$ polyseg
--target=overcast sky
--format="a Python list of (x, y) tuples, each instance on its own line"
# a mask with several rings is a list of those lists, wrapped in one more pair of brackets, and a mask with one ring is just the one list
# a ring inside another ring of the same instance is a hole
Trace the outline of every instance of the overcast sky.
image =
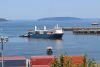
[(72, 17), (87, 18), (100, 18), (100, 0), (0, 0), (0, 18), (15, 19), (35, 19), (47, 17)]

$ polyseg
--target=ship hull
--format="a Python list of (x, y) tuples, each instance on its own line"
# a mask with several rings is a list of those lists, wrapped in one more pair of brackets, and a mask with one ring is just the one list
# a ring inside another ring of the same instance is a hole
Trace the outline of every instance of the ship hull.
[(24, 36), (24, 35), (21, 37), (27, 37), (39, 39), (39, 38), (44, 39), (62, 39), (63, 34), (33, 34), (30, 36)]

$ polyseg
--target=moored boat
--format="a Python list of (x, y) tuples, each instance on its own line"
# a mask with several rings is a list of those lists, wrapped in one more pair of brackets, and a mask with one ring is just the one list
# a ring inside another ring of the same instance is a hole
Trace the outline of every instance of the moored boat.
[(45, 25), (43, 30), (38, 30), (36, 25), (35, 27), (35, 30), (30, 30), (24, 35), (19, 36), (21, 37), (26, 37), (37, 38), (50, 39), (62, 39), (62, 37), (64, 33), (62, 29), (63, 28), (58, 27), (58, 25), (53, 29), (47, 30)]

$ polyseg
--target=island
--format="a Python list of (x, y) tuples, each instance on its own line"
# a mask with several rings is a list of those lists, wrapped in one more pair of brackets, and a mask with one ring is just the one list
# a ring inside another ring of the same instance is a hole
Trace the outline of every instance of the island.
[(7, 19), (1, 18), (0, 17), (0, 22), (5, 21), (9, 21)]
[(74, 20), (83, 20), (81, 18), (71, 17), (49, 17), (47, 18), (41, 18), (37, 20), (40, 21), (61, 21)]

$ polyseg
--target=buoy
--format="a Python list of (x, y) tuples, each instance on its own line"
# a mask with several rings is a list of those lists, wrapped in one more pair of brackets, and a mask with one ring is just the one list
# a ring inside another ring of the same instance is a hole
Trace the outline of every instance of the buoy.
[(53, 54), (52, 47), (47, 47), (47, 55), (52, 55)]

